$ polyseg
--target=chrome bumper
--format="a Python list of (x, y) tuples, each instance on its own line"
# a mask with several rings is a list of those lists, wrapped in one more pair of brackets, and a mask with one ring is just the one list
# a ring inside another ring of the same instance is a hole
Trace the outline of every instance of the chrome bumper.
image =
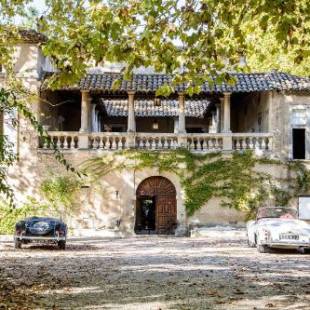
[(277, 248), (289, 248), (293, 249), (304, 248), (309, 248), (310, 250), (310, 243), (308, 242), (295, 242), (279, 241), (276, 241), (272, 242), (267, 242), (263, 244), (265, 245), (272, 248), (272, 247)]
[(18, 240), (21, 241), (25, 240), (30, 241), (39, 241), (37, 242), (44, 241), (52, 241), (56, 242), (61, 241), (66, 241), (66, 237), (57, 236), (51, 237), (47, 237), (41, 236), (43, 237), (37, 236), (26, 236), (20, 235), (22, 236), (14, 236), (14, 240)]

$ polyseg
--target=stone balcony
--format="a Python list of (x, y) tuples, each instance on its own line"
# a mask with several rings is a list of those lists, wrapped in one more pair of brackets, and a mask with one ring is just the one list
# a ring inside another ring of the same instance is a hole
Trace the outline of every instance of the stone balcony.
[[(131, 148), (145, 150), (165, 150), (181, 148), (186, 148), (194, 152), (205, 153), (223, 151), (246, 150), (258, 150), (262, 153), (273, 151), (273, 137), (271, 133), (189, 133), (185, 134), (165, 133), (141, 133), (113, 132), (87, 133), (75, 132), (49, 131), (50, 136), (59, 149), (69, 151), (87, 150), (100, 151), (110, 151), (127, 149)], [(44, 150), (53, 150), (52, 144), (39, 142), (39, 149)]]

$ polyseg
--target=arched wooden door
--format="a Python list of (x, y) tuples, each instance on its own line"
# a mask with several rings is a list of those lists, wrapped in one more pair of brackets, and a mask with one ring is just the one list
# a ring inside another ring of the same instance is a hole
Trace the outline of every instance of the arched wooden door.
[(139, 216), (141, 216), (141, 203), (142, 199), (148, 199), (154, 201), (155, 213), (155, 232), (159, 234), (173, 234), (177, 224), (177, 211), (176, 194), (176, 190), (173, 184), (166, 178), (159, 176), (153, 176), (155, 177), (150, 177), (141, 182), (137, 189), (136, 194), (137, 198), (136, 215), (136, 220), (139, 221)]

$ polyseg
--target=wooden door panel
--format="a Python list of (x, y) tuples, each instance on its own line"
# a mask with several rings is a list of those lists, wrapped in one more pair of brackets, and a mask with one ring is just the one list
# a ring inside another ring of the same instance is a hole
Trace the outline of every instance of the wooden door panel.
[(156, 202), (157, 212), (157, 229), (158, 233), (168, 233), (173, 230), (173, 229), (176, 224), (176, 201), (175, 197), (161, 197), (159, 196)]
[(146, 179), (139, 185), (136, 192), (137, 198), (143, 196), (150, 196), (155, 197), (156, 211), (156, 231), (159, 233), (173, 233), (173, 229), (176, 225), (177, 218), (176, 199), (176, 191), (174, 185), (167, 179), (163, 177), (158, 176), (154, 176)]

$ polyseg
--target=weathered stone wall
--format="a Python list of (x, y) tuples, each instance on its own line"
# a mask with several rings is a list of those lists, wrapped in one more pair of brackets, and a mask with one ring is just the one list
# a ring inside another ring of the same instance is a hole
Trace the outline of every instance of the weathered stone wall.
[[(143, 180), (152, 176), (162, 176), (167, 178), (174, 184), (177, 194), (177, 219), (180, 225), (186, 226), (191, 225), (244, 224), (246, 213), (220, 206), (221, 199), (213, 198), (191, 217), (186, 216), (185, 203), (185, 195), (178, 176), (172, 173), (160, 172), (156, 169), (145, 169), (141, 170), (129, 169), (114, 170), (92, 182), (86, 178), (74, 204), (72, 214), (62, 214), (70, 226), (79, 229), (90, 229), (100, 231), (104, 229), (118, 229), (125, 235), (134, 234), (136, 195), (136, 189)], [(27, 201), (27, 197), (42, 199), (39, 190), (42, 181), (56, 175), (65, 175), (64, 167), (58, 163), (50, 152), (45, 152), (27, 148), (28, 143), (24, 141), (22, 157), (18, 165), (11, 169), (10, 183), (14, 186), (17, 200), (21, 204)], [(77, 169), (84, 162), (90, 158), (102, 155), (108, 159), (112, 153), (108, 151), (97, 152), (99, 151), (76, 150), (74, 151), (65, 151), (66, 157)], [(279, 165), (261, 164), (254, 167), (257, 171), (270, 174), (280, 186), (287, 186), (285, 182), (289, 175), (286, 167)], [(123, 162), (127, 160), (122, 156), (117, 156), (114, 161)], [(291, 206), (297, 206), (297, 197), (291, 201)], [(273, 201), (266, 201), (264, 205), (273, 205)]]
[[(212, 199), (194, 215), (188, 218), (184, 205), (184, 194), (177, 176), (171, 173), (163, 173), (150, 169), (140, 171), (131, 170), (115, 171), (110, 173), (91, 184), (84, 184), (91, 186), (82, 188), (75, 204), (75, 215), (67, 218), (70, 227), (94, 229), (100, 230), (104, 228), (115, 228), (120, 221), (120, 230), (125, 234), (133, 233), (135, 217), (135, 192), (138, 185), (146, 178), (152, 176), (165, 176), (175, 185), (177, 194), (177, 218), (180, 224), (196, 224), (243, 223), (245, 213), (221, 207), (219, 199)], [(309, 111), (310, 96), (287, 95), (275, 92), (271, 92), (258, 95), (241, 104), (247, 111), (246, 117), (243, 110), (238, 111), (237, 116), (239, 118), (237, 131), (272, 131), (275, 136), (273, 142), (276, 156), (284, 159), (291, 158), (291, 131), (292, 127), (290, 118), (291, 108), (299, 105)], [(55, 174), (61, 175), (65, 173), (64, 168), (55, 159), (51, 153), (43, 153), (36, 148), (38, 143), (36, 133), (31, 128), (28, 123), (21, 118), (16, 141), (20, 158), (19, 162), (9, 170), (9, 182), (14, 188), (17, 201), (20, 205), (26, 201), (28, 196), (40, 200), (39, 188), (43, 180)], [(17, 61), (16, 66), (17, 75), (22, 79), (26, 87), (34, 92), (38, 92), (40, 85), (39, 79), (41, 64), (41, 56), (39, 48), (32, 44), (22, 44), (16, 48)], [(91, 157), (100, 155), (97, 151), (75, 150), (65, 154), (70, 163), (78, 167), (84, 161)], [(288, 171), (281, 166), (263, 165), (256, 168), (269, 173), (279, 180), (279, 185), (287, 176)], [(309, 126), (309, 118), (308, 116), (307, 131), (307, 158), (310, 159)], [(34, 113), (39, 114), (38, 106), (35, 102), (31, 108)], [(261, 124), (258, 124), (258, 117), (261, 117)], [(292, 201), (292, 205), (296, 205), (296, 202)]]
[[(277, 156), (282, 159), (293, 159), (292, 148), (292, 128), (306, 128), (306, 160), (310, 159), (310, 96), (303, 94), (286, 94), (274, 91), (271, 95), (270, 100), (270, 115), (269, 126), (270, 130), (274, 135), (273, 144)], [(293, 119), (293, 113), (295, 109), (304, 111), (304, 120), (297, 124), (294, 124)]]

